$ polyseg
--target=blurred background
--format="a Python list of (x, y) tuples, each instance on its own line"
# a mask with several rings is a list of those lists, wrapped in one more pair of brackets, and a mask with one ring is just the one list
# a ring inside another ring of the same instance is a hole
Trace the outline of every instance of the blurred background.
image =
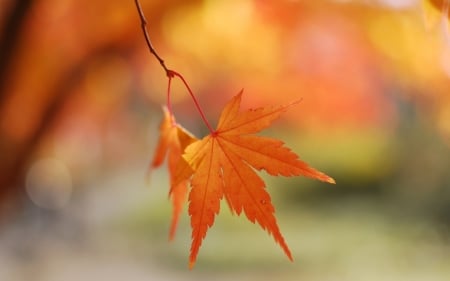
[[(184, 74), (213, 124), (227, 100), (244, 87), (243, 108), (283, 104), (301, 98), (302, 102), (264, 133), (283, 140), (307, 162), (335, 178), (338, 184), (333, 186), (303, 178), (274, 178), (263, 175), (275, 202), (279, 225), (296, 260), (291, 264), (270, 236), (244, 218), (231, 216), (225, 206), (204, 242), (195, 269), (191, 272), (186, 268), (191, 238), (187, 213), (183, 214), (175, 242), (167, 242), (171, 211), (168, 199), (168, 176), (165, 168), (153, 171), (148, 183), (145, 176), (157, 140), (167, 84), (166, 75), (146, 47), (134, 1), (104, 0), (0, 0), (0, 280), (130, 280), (312, 280), (450, 280), (450, 35), (445, 1), (383, 0), (288, 1), (240, 0), (169, 1), (141, 0), (153, 43), (169, 67)], [(174, 110), (178, 121), (200, 138), (207, 132), (182, 85), (176, 81), (173, 87)]]

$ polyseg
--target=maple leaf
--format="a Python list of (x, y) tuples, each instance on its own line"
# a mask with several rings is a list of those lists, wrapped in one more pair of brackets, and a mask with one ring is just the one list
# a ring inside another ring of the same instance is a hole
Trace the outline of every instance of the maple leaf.
[(188, 188), (188, 177), (192, 174), (192, 170), (185, 160), (181, 156), (185, 148), (190, 144), (197, 140), (196, 138), (175, 121), (175, 117), (171, 114), (169, 112), (166, 107), (163, 107), (164, 117), (160, 126), (160, 135), (153, 160), (151, 164), (151, 169), (159, 167), (163, 162), (167, 154), (168, 162), (168, 167), (170, 178), (170, 187), (169, 196), (172, 200), (173, 210), (172, 219), (169, 234), (169, 241), (174, 238), (181, 211), (187, 196)]
[(271, 235), (281, 247), (289, 259), (293, 260), (292, 255), (279, 229), (274, 215), (275, 211), (270, 196), (266, 190), (264, 181), (256, 174), (255, 170), (264, 170), (272, 175), (295, 176), (302, 175), (331, 183), (335, 183), (332, 178), (312, 168), (302, 161), (289, 149), (283, 146), (283, 142), (275, 139), (253, 135), (267, 127), (285, 111), (296, 102), (285, 106), (251, 109), (243, 112), (239, 110), (242, 95), (242, 91), (231, 100), (222, 111), (216, 130), (209, 135), (192, 143), (186, 147), (183, 157), (192, 169), (191, 188), (189, 195), (189, 214), (191, 218), (192, 240), (189, 261), (190, 269), (194, 266), (202, 242), (220, 210), (220, 201), (224, 196), (233, 213), (239, 215), (243, 212), (252, 223), (256, 222)]

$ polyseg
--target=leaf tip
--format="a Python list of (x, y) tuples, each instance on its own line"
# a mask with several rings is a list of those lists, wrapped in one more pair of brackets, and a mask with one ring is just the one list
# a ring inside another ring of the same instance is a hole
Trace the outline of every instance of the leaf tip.
[(282, 245), (280, 242), (280, 244), (283, 249), (285, 254), (291, 262), (294, 262), (294, 260), (291, 252), (287, 245), (284, 242), (284, 240)]
[(289, 254), (288, 258), (290, 262), (294, 262), (294, 260), (291, 254), (290, 256)]
[(329, 178), (325, 181), (331, 184), (336, 184), (336, 181), (331, 177), (327, 177)]

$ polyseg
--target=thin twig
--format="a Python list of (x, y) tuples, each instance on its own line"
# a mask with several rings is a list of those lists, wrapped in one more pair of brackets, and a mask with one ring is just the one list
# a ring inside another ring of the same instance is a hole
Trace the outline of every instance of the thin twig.
[(189, 85), (182, 75), (176, 72), (176, 71), (171, 70), (169, 71), (171, 75), (176, 76), (181, 79), (183, 83), (187, 89), (199, 113), (203, 121), (207, 127), (211, 134), (213, 134), (216, 132), (215, 131), (210, 124), (207, 119), (201, 107)]
[(141, 22), (141, 27), (144, 34), (145, 39), (150, 52), (159, 62), (165, 71), (167, 76), (171, 77), (172, 73), (170, 71), (166, 66), (164, 61), (158, 54), (154, 48), (150, 39), (147, 28), (147, 21), (146, 19), (140, 3), (139, 0), (135, 0), (135, 2), (139, 15)]
[(171, 115), (173, 114), (171, 106), (170, 94), (171, 86), (171, 79), (175, 76), (182, 80), (182, 81), (189, 93), (195, 105), (195, 106), (201, 117), (211, 134), (215, 134), (215, 131), (207, 120), (205, 115), (203, 111), (200, 106), (200, 105), (192, 91), (187, 82), (182, 75), (175, 71), (168, 69), (165, 64), (163, 59), (158, 55), (151, 42), (150, 37), (147, 30), (147, 22), (140, 3), (139, 0), (134, 0), (141, 20), (141, 24), (142, 30), (144, 34), (147, 45), (151, 53), (159, 62), (165, 71), (168, 78), (167, 102), (167, 106), (168, 110)]

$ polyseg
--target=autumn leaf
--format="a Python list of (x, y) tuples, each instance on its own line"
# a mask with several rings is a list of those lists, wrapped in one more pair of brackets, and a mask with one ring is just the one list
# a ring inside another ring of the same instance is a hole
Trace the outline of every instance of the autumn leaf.
[(220, 201), (224, 196), (233, 213), (239, 215), (243, 212), (252, 223), (257, 222), (260, 226), (271, 234), (290, 260), (294, 259), (280, 231), (274, 214), (275, 210), (272, 204), (270, 196), (266, 190), (264, 181), (256, 174), (255, 170), (265, 170), (271, 175), (294, 176), (302, 175), (331, 183), (335, 183), (332, 178), (312, 168), (302, 161), (289, 149), (283, 146), (283, 142), (271, 138), (253, 135), (267, 127), (294, 103), (285, 106), (251, 109), (243, 112), (239, 111), (242, 95), (242, 91), (225, 106), (220, 117), (216, 130), (206, 137), (187, 146), (183, 157), (194, 171), (191, 180), (191, 190), (189, 196), (189, 214), (191, 218), (192, 236), (192, 242), (189, 261), (190, 269), (194, 266), (202, 242), (220, 210)]
[(163, 162), (167, 154), (168, 162), (168, 167), (170, 178), (170, 187), (169, 196), (172, 201), (173, 209), (172, 220), (169, 235), (170, 241), (174, 238), (181, 211), (186, 200), (188, 189), (188, 180), (192, 172), (190, 167), (185, 160), (181, 157), (182, 153), (186, 147), (197, 139), (180, 125), (175, 121), (175, 117), (164, 107), (164, 118), (160, 126), (160, 135), (153, 160), (151, 164), (151, 169), (159, 167)]

